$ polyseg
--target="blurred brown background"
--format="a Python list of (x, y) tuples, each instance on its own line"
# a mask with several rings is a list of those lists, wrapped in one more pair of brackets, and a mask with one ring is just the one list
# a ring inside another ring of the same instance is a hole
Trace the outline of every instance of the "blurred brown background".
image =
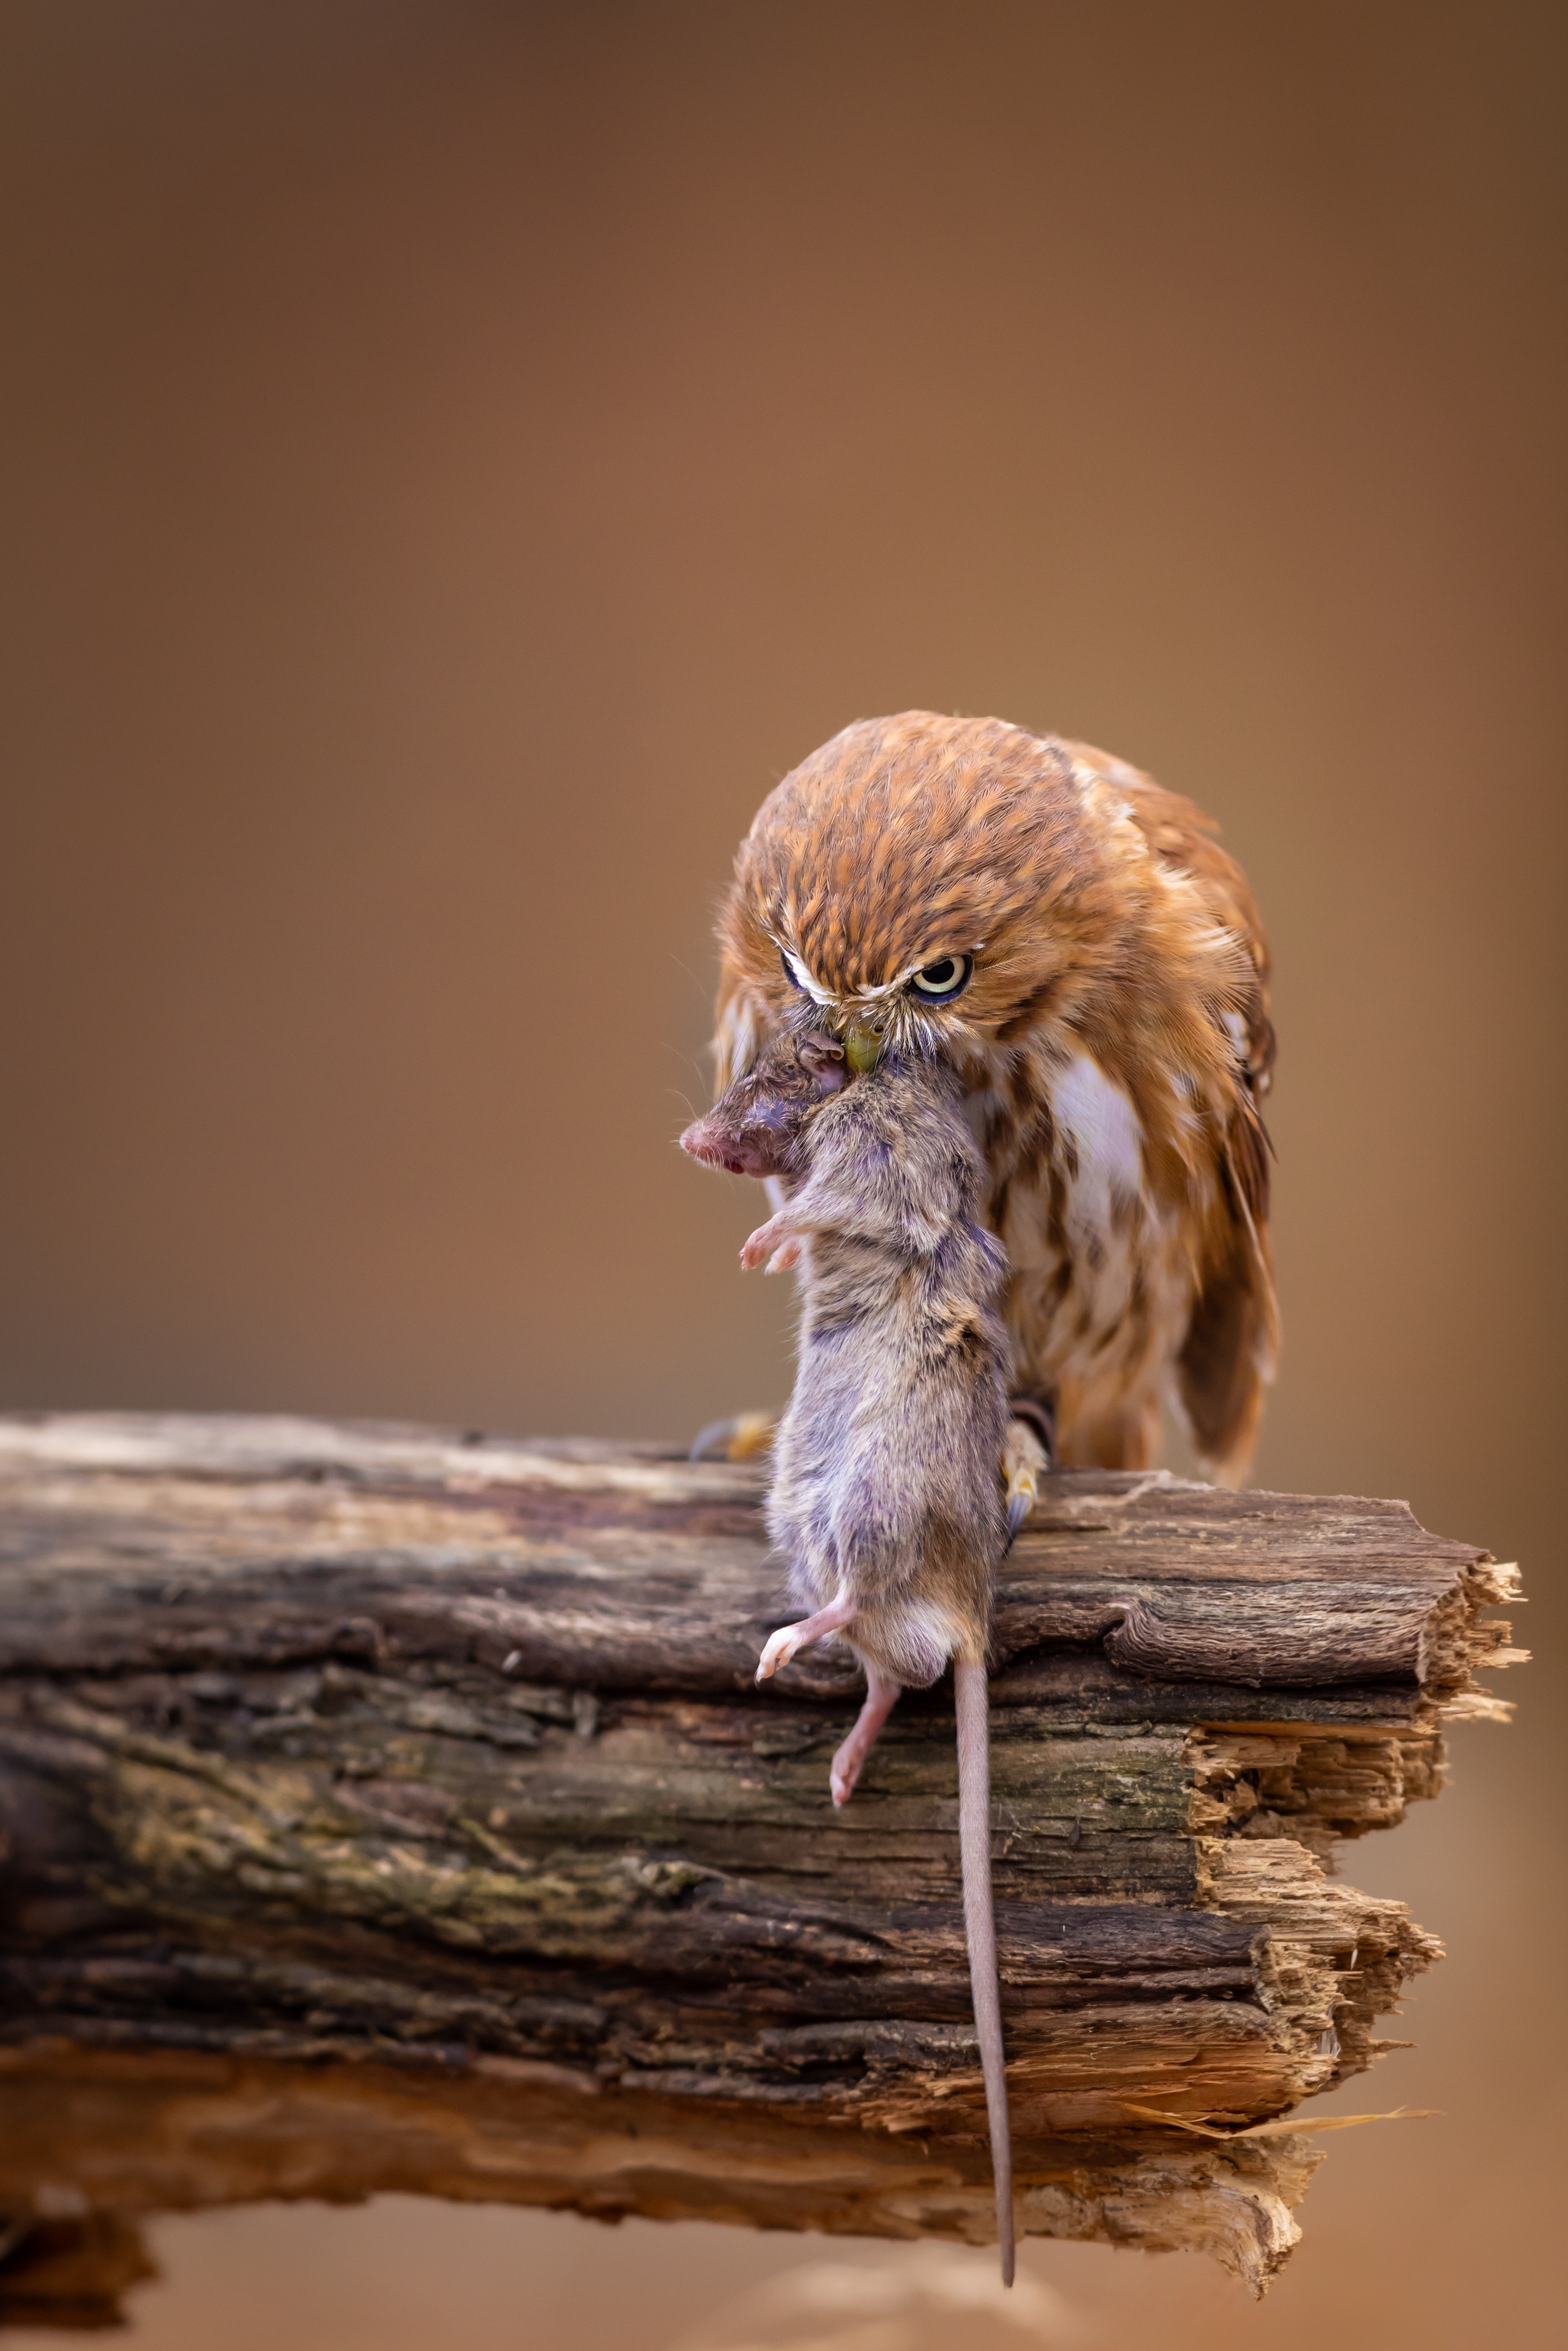
[[(4, 1045), (0, 1404), (299, 1409), (533, 1429), (671, 1435), (786, 1391), (788, 1297), (734, 1270), (751, 1196), (682, 1163), (672, 1140), (704, 1090), (711, 911), (750, 812), (778, 774), (847, 719), (914, 705), (997, 715), (1106, 743), (1212, 810), (1262, 896), (1279, 958), (1279, 1256), (1288, 1347), (1257, 1470), (1265, 1484), (1407, 1495), (1428, 1523), (1526, 1560), (1541, 1666), (1513, 1678), (1519, 1726), (1459, 1734), (1453, 1792), (1351, 1859), (1358, 1882), (1405, 1894), (1453, 1953), (1410, 2005), (1418, 2041), (1338, 2105), (1441, 2106), (1445, 2119), (1334, 2137), (1299, 2257), (1261, 2313), (1201, 2264), (1033, 2247), (1033, 2300), (1007, 2328), (939, 2279), (911, 2318), (886, 2250), (406, 2205), (166, 2223), (168, 2281), (138, 2299), (137, 2344), (672, 2351), (676, 2344), (1315, 2346), (1337, 2330), (1397, 2347), (1561, 2340), (1563, 1609), (1559, 1596), (1562, 1231), (1564, 13), (1552, 5), (1325, 0), (1307, 5), (465, 5), (465, 0), (14, 0), (0, 12), (5, 235)], [(744, 2283), (797, 2271), (805, 2302), (722, 2314)]]

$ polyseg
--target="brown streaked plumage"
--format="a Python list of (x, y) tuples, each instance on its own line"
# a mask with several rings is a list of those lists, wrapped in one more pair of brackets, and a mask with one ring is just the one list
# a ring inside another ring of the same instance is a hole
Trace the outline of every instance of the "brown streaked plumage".
[[(735, 882), (723, 914), (717, 1047), (721, 1092), (783, 1028), (824, 1025), (845, 1039), (858, 1067), (884, 1043), (931, 1051), (958, 1069), (990, 1175), (988, 1218), (1012, 1261), (1006, 1305), (1015, 1386), (1054, 1404), (1059, 1458), (1067, 1464), (1139, 1468), (1154, 1458), (1160, 1393), (1169, 1395), (1213, 1474), (1232, 1482), (1244, 1475), (1278, 1337), (1267, 1238), (1268, 1155), (1257, 1106), (1272, 1068), (1266, 945), (1246, 881), (1193, 805), (1104, 752), (989, 720), (913, 713), (851, 725), (794, 769), (764, 802), (737, 857)], [(945, 1004), (919, 992), (917, 971), (961, 972), (972, 957), (969, 981)]]

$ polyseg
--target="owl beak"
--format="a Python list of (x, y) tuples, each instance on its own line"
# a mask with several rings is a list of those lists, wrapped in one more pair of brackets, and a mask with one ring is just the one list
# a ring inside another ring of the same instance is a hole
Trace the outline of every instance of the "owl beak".
[(866, 1073), (875, 1067), (883, 1049), (884, 1036), (861, 1015), (850, 1015), (841, 1033), (846, 1057), (851, 1069), (857, 1074)]

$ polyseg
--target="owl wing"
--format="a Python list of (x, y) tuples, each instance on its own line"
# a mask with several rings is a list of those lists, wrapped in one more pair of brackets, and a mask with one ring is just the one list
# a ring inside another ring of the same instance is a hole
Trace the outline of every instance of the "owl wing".
[(1158, 861), (1191, 878), (1217, 920), (1242, 942), (1255, 983), (1237, 1014), (1237, 1083), (1223, 1130), (1216, 1137), (1217, 1183), (1199, 1239), (1197, 1284), (1189, 1325), (1176, 1364), (1177, 1395), (1201, 1458), (1223, 1482), (1240, 1482), (1250, 1461), (1265, 1385), (1272, 1376), (1279, 1333), (1268, 1234), (1271, 1151), (1259, 1107), (1272, 1082), (1276, 1038), (1269, 1012), (1270, 957), (1259, 912), (1241, 871), (1214, 838), (1215, 826), (1189, 801), (1097, 747), (1072, 743), (1067, 749), (1124, 791), (1135, 820)]
[(1158, 861), (1190, 877), (1215, 918), (1242, 943), (1253, 969), (1257, 986), (1244, 1010), (1243, 1056), (1247, 1083), (1254, 1104), (1268, 1092), (1275, 1058), (1275, 1037), (1269, 1012), (1271, 958), (1258, 908), (1241, 870), (1214, 837), (1218, 827), (1192, 801), (1158, 785), (1148, 776), (1095, 747), (1070, 742), (1064, 746), (1074, 759), (1089, 765), (1125, 793), (1135, 820)]
[(1204, 1230), (1189, 1324), (1176, 1364), (1176, 1393), (1200, 1457), (1222, 1484), (1240, 1484), (1251, 1461), (1264, 1387), (1272, 1376), (1278, 1344), (1278, 1324), (1267, 1229), (1268, 1163), (1266, 1137), (1250, 1105), (1239, 1106), (1221, 1144), (1216, 1199)]

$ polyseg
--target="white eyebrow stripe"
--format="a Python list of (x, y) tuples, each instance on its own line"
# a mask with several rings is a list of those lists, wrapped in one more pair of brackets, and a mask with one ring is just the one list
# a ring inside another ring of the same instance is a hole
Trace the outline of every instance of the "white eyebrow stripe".
[(798, 956), (781, 942), (780, 950), (797, 982), (819, 1006), (828, 1006), (836, 1001), (831, 993), (821, 986)]

